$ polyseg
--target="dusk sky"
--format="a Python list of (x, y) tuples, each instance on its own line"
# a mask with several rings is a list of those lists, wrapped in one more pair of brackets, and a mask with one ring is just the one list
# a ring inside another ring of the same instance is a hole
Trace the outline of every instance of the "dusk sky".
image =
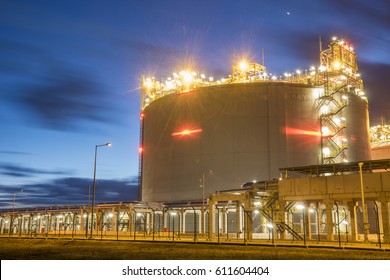
[(188, 67), (218, 78), (227, 77), (235, 58), (245, 56), (251, 60), (260, 63), (263, 48), (267, 71), (278, 75), (319, 65), (319, 36), (326, 46), (333, 36), (346, 39), (354, 46), (369, 102), (371, 125), (379, 124), (381, 119), (390, 124), (390, 1), (386, 0), (213, 0), (189, 1), (185, 0), (59, 1), (42, 1), (0, 0), (0, 114), (1, 129), (0, 144), (0, 208), (11, 208), (15, 192), (15, 207), (31, 207), (51, 205), (88, 204), (88, 186), (92, 185), (95, 145), (112, 141), (112, 147), (99, 147), (97, 161), (97, 202), (117, 202), (137, 199), (140, 90), (141, 75), (163, 77)]

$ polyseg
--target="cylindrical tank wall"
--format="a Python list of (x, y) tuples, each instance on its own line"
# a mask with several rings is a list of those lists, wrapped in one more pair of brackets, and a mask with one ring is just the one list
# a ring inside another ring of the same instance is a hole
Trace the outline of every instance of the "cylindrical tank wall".
[[(319, 89), (305, 85), (273, 82), (262, 82), (258, 83), (231, 84), (200, 88), (186, 93), (169, 95), (156, 100), (145, 108), (143, 122), (142, 187), (142, 201), (176, 201), (198, 199), (202, 197), (201, 179), (204, 178), (205, 196), (216, 191), (237, 188), (244, 182), (255, 180), (267, 180), (279, 177), (279, 168), (317, 164), (321, 163), (321, 149), (320, 124), (315, 99)], [(354, 129), (352, 134), (359, 138)], [(350, 145), (358, 145), (358, 141)]]
[(345, 113), (346, 121), (346, 135), (348, 142), (347, 159), (351, 162), (369, 160), (371, 160), (370, 131), (369, 133), (369, 120), (368, 103), (359, 96), (352, 94), (348, 96), (348, 106)]

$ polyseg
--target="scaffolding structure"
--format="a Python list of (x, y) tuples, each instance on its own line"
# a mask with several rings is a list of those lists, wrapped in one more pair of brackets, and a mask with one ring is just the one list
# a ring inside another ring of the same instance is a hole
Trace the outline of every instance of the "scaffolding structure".
[(370, 131), (371, 137), (371, 147), (374, 148), (382, 147), (386, 146), (390, 146), (390, 125), (379, 125), (371, 127)]
[(245, 61), (241, 61), (241, 62), (232, 66), (232, 73), (231, 78), (232, 76), (232, 82), (250, 82), (262, 80), (269, 78), (267, 76), (266, 67), (263, 65), (257, 63), (251, 62), (253, 63), (249, 63)]

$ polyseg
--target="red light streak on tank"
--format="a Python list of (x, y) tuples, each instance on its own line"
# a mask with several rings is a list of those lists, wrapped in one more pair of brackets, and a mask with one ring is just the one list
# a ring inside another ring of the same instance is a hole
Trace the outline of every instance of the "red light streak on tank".
[(285, 131), (286, 135), (302, 135), (315, 136), (319, 137), (321, 136), (321, 132), (317, 131), (306, 130), (302, 129), (287, 127), (286, 126)]
[(139, 147), (138, 151), (140, 154), (143, 153), (143, 147)]
[(172, 133), (172, 136), (185, 136), (190, 135), (195, 133), (199, 133), (202, 132), (202, 129), (183, 129), (183, 130), (176, 132)]

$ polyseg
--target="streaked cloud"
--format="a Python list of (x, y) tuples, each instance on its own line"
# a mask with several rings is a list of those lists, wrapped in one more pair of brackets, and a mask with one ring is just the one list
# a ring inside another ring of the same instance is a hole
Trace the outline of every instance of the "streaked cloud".
[(15, 164), (4, 163), (0, 163), (0, 174), (13, 177), (31, 177), (39, 175), (68, 175), (72, 172), (66, 171), (58, 171), (48, 170), (38, 169), (20, 166)]
[[(91, 201), (89, 196), (92, 192), (92, 180), (90, 179), (71, 177), (62, 177), (52, 181), (37, 183), (23, 185), (23, 192), (18, 193), (16, 202), (16, 207), (40, 207), (58, 205), (87, 205)], [(114, 180), (116, 179), (98, 180), (96, 187), (96, 203), (123, 202), (137, 200), (138, 196), (138, 183), (135, 177), (134, 178)], [(0, 191), (3, 195), (0, 199), (0, 207), (4, 208), (8, 208), (12, 207), (14, 192), (19, 191), (22, 187), (13, 187), (0, 185)]]

